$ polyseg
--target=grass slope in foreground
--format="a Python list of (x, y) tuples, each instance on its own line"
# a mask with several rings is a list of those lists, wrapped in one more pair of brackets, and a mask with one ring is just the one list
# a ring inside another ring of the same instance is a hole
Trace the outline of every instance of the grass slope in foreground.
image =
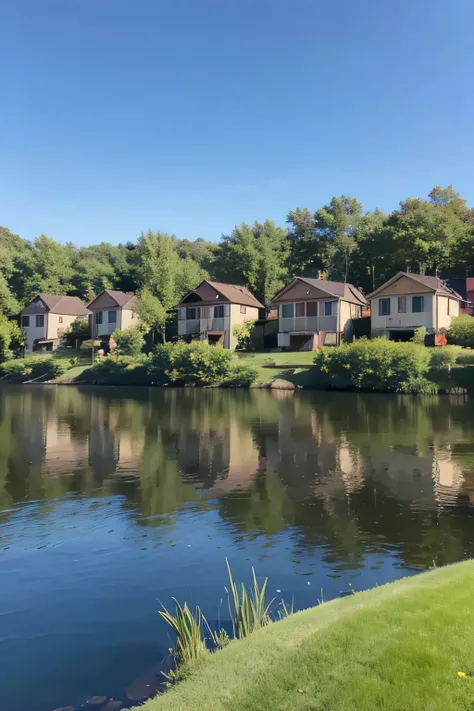
[(455, 711), (474, 708), (474, 677), (460, 678), (457, 671), (474, 672), (474, 561), (467, 561), (413, 577), (300, 612), (260, 631), (241, 641), (234, 641), (225, 649), (211, 656), (185, 681), (141, 707), (142, 711), (214, 710), (245, 711), (318, 709), (335, 711), (404, 710)]

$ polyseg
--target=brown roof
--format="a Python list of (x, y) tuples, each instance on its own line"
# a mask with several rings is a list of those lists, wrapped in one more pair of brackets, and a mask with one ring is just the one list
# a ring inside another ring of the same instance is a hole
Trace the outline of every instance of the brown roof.
[(65, 315), (69, 315), (84, 316), (90, 313), (86, 306), (79, 297), (71, 296), (62, 296), (45, 293), (41, 293), (27, 305), (23, 311), (30, 310), (29, 307), (34, 308), (34, 304), (38, 302), (38, 298), (45, 304), (48, 312)]
[(106, 293), (115, 301), (117, 305), (121, 307), (125, 307), (130, 301), (136, 297), (135, 292), (127, 292), (105, 289), (92, 300), (88, 305), (90, 307), (102, 294)]
[(208, 283), (218, 291), (232, 303), (253, 306), (259, 308), (265, 308), (248, 289), (244, 286), (235, 285), (210, 281)]
[(434, 276), (428, 276), (405, 272), (398, 272), (397, 274), (382, 285), (368, 296), (369, 299), (375, 297), (373, 296), (401, 277), (407, 277), (436, 292), (444, 294), (448, 294), (457, 299), (462, 300), (462, 298), (459, 294), (449, 287), (440, 279)]
[[(181, 303), (188, 301), (191, 294), (195, 294), (201, 301), (207, 301), (214, 298), (212, 295), (217, 291), (224, 299), (231, 303), (259, 308), (265, 308), (246, 287), (242, 286), (204, 280), (201, 284), (184, 297)], [(206, 285), (211, 286), (215, 291), (210, 291), (206, 296)]]
[(296, 277), (296, 279), (282, 289), (273, 297), (272, 302), (290, 286), (299, 280), (318, 289), (329, 296), (340, 298), (347, 302), (365, 306), (367, 301), (364, 295), (355, 287), (351, 284), (339, 282), (314, 279), (312, 278)]

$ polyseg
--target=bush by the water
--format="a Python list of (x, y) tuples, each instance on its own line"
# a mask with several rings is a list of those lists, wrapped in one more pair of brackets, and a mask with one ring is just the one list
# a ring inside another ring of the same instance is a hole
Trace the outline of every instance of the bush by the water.
[(443, 347), (438, 347), (433, 349), (431, 353), (431, 360), (430, 364), (431, 368), (438, 370), (446, 370), (449, 372), (456, 363), (460, 351), (453, 347), (447, 346)]
[(212, 346), (203, 341), (194, 341), (190, 343), (179, 341), (173, 344), (161, 344), (156, 347), (149, 361), (148, 371), (153, 382), (164, 384), (199, 386), (220, 385), (229, 377), (232, 367), (233, 352), (217, 346)]
[(248, 387), (257, 380), (258, 373), (256, 369), (249, 365), (240, 365), (240, 364), (231, 367), (229, 374), (225, 378), (222, 384), (227, 387)]
[(321, 348), (316, 352), (314, 360), (315, 368), (319, 370), (322, 383), (328, 387), (339, 389), (407, 393), (431, 394), (437, 392), (437, 385), (424, 377), (430, 368), (431, 352), (423, 346), (413, 343), (400, 343), (382, 339), (361, 339), (352, 343), (334, 347)]
[(60, 359), (50, 356), (37, 355), (21, 359), (11, 360), (3, 363), (1, 367), (3, 376), (9, 380), (18, 380), (20, 381), (34, 379), (43, 376), (45, 380), (56, 378), (66, 372), (69, 364)]
[(472, 348), (474, 348), (474, 317), (470, 316), (466, 314), (462, 314), (453, 318), (447, 336), (449, 343), (456, 345)]
[(144, 354), (139, 357), (131, 356), (110, 355), (97, 361), (92, 368), (88, 369), (83, 375), (82, 379), (88, 381), (101, 384), (120, 385), (120, 384), (143, 385), (149, 384), (149, 378), (147, 370), (147, 358)]

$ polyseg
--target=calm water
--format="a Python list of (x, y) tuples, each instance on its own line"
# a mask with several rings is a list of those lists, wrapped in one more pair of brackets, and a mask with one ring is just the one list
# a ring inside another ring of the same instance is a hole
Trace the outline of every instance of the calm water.
[(225, 560), (228, 556), (237, 579), (248, 579), (253, 564), (259, 576), (269, 576), (271, 593), (303, 607), (331, 598), (351, 588), (358, 590), (420, 570), (474, 555), (474, 401), (323, 393), (274, 394), (268, 391), (226, 391), (89, 389), (5, 386), (0, 392), (0, 707), (6, 711), (50, 711), (56, 706), (81, 703), (90, 694), (107, 694), (122, 698), (125, 688), (163, 656), (172, 642), (157, 614), (158, 599), (168, 605), (172, 596), (202, 605), (209, 619), (226, 621)]

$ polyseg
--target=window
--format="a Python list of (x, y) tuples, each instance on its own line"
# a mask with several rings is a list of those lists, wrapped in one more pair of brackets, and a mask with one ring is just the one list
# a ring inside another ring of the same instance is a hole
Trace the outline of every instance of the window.
[(22, 327), (29, 327), (30, 323), (30, 321), (29, 316), (23, 316), (22, 319)]
[(245, 305), (241, 305), (240, 308), (240, 313), (242, 314), (246, 314), (247, 312), (247, 307)]
[(447, 315), (451, 315), (451, 299), (448, 298), (447, 309)]
[(64, 317), (60, 316), (58, 318), (59, 323), (62, 324), (63, 322), (63, 318)]
[(307, 317), (317, 317), (318, 313), (318, 302), (314, 301), (315, 302), (307, 302), (306, 307), (306, 313)]
[(41, 328), (44, 327), (44, 315), (36, 315), (36, 326), (37, 328)]
[(115, 311), (109, 311), (108, 314), (108, 323), (111, 324), (115, 324), (117, 321), (117, 312)]
[(191, 307), (186, 309), (186, 320), (198, 320), (200, 317), (200, 309), (195, 307)]
[(422, 296), (413, 296), (412, 299), (412, 312), (415, 313), (420, 313), (424, 311), (424, 297)]
[(405, 296), (399, 296), (398, 299), (398, 313), (406, 313), (407, 311), (407, 306), (406, 301), (407, 297)]
[(305, 315), (305, 302), (295, 303), (295, 313), (296, 317), (304, 317)]
[(103, 312), (97, 312), (95, 317), (96, 323), (97, 325), (101, 325), (103, 321)]
[(289, 303), (287, 304), (283, 304), (282, 307), (282, 318), (293, 318), (294, 316), (294, 305), (293, 303)]
[(386, 299), (379, 299), (379, 316), (389, 316), (391, 312), (391, 302), (389, 298), (384, 298)]
[(218, 305), (214, 307), (214, 318), (223, 318), (224, 316), (224, 305), (222, 304), (223, 305)]
[(325, 316), (329, 316), (336, 315), (337, 313), (337, 302), (335, 301), (328, 301), (330, 302), (325, 302), (325, 311), (324, 309)]

